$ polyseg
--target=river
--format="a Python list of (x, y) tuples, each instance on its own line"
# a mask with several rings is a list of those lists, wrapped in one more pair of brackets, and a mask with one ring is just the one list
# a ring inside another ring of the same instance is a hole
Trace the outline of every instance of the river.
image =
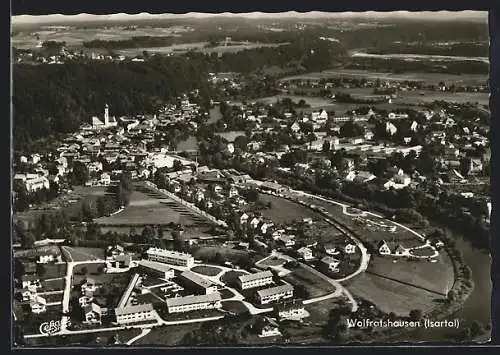
[[(180, 142), (177, 146), (177, 151), (197, 151), (198, 149), (198, 142), (195, 136), (190, 136), (187, 140)], [(209, 117), (207, 121), (207, 124), (215, 123), (216, 122), (222, 118), (222, 114), (221, 114), (219, 105), (215, 106), (209, 110)]]
[[(491, 279), (490, 274), (491, 264), (489, 252), (485, 250), (478, 249), (472, 246), (470, 242), (466, 240), (461, 236), (456, 236), (456, 246), (462, 253), (466, 264), (471, 268), (473, 280), (475, 285), (474, 290), (466, 301), (462, 309), (454, 315), (447, 318), (450, 320), (459, 319), (461, 329), (468, 327), (474, 321), (478, 321), (484, 325), (491, 325)], [(452, 337), (458, 331), (445, 328), (437, 328), (431, 329), (419, 328), (419, 330), (410, 334), (409, 337), (412, 341), (443, 341)]]

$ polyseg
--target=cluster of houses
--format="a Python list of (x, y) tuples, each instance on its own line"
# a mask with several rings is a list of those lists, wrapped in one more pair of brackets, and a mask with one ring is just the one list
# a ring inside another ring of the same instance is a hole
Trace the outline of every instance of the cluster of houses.
[(87, 167), (89, 174), (88, 186), (107, 186), (118, 180), (123, 171), (128, 171), (132, 174), (132, 178), (147, 178), (159, 168), (167, 166), (172, 167), (175, 160), (183, 161), (183, 158), (167, 154), (166, 149), (148, 149), (154, 141), (154, 131), (165, 129), (176, 123), (181, 122), (187, 125), (192, 131), (197, 128), (196, 118), (203, 114), (198, 105), (190, 103), (187, 97), (181, 98), (179, 106), (175, 105), (168, 105), (157, 115), (138, 116), (133, 118), (111, 116), (109, 105), (105, 105), (103, 117), (93, 116), (89, 123), (84, 123), (78, 131), (64, 139), (54, 152), (43, 154), (34, 153), (29, 156), (21, 156), (17, 162), (17, 166), (22, 166), (23, 173), (17, 173), (14, 177), (14, 182), (23, 184), (29, 193), (43, 188), (48, 189), (51, 181), (58, 183), (60, 178), (71, 172), (74, 165), (77, 161)]

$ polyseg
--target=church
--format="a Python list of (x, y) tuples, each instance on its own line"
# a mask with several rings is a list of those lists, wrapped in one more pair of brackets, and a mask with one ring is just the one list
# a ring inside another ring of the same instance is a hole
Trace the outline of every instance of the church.
[(112, 117), (109, 116), (109, 108), (108, 104), (105, 105), (104, 114), (104, 122), (102, 121), (97, 117), (92, 117), (92, 122), (91, 122), (93, 130), (94, 129), (101, 129), (106, 128), (113, 127), (117, 126), (117, 122), (114, 116)]

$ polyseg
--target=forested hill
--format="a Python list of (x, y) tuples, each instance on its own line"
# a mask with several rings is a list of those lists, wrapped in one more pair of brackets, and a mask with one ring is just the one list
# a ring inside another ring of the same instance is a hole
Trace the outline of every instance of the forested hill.
[(221, 56), (191, 52), (183, 56), (175, 57), (154, 56), (145, 62), (70, 62), (59, 65), (15, 65), (13, 71), (14, 139), (16, 148), (22, 148), (26, 142), (54, 133), (75, 131), (82, 121), (87, 121), (93, 115), (100, 114), (105, 103), (111, 106), (114, 115), (127, 115), (152, 112), (161, 105), (182, 93), (198, 88), (202, 95), (207, 94), (208, 85), (207, 78), (210, 71), (220, 72), (231, 71), (247, 73), (260, 69), (267, 65), (285, 66), (291, 62), (298, 63), (308, 70), (313, 71), (326, 69), (346, 53), (339, 44), (319, 40), (309, 42), (299, 41), (276, 48), (258, 48), (246, 50), (236, 53), (227, 53)]

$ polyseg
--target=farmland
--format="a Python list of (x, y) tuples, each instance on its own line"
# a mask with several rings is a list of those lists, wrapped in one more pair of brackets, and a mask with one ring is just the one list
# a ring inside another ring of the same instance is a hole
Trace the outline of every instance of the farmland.
[(327, 70), (320, 72), (310, 73), (290, 76), (280, 79), (283, 81), (297, 79), (309, 79), (313, 80), (322, 79), (343, 77), (360, 78), (399, 81), (423, 81), (429, 84), (437, 84), (442, 81), (451, 84), (478, 85), (485, 85), (487, 81), (487, 76), (476, 74), (458, 75), (420, 72), (399, 74), (371, 72), (372, 71), (361, 70), (341, 69), (339, 70)]

